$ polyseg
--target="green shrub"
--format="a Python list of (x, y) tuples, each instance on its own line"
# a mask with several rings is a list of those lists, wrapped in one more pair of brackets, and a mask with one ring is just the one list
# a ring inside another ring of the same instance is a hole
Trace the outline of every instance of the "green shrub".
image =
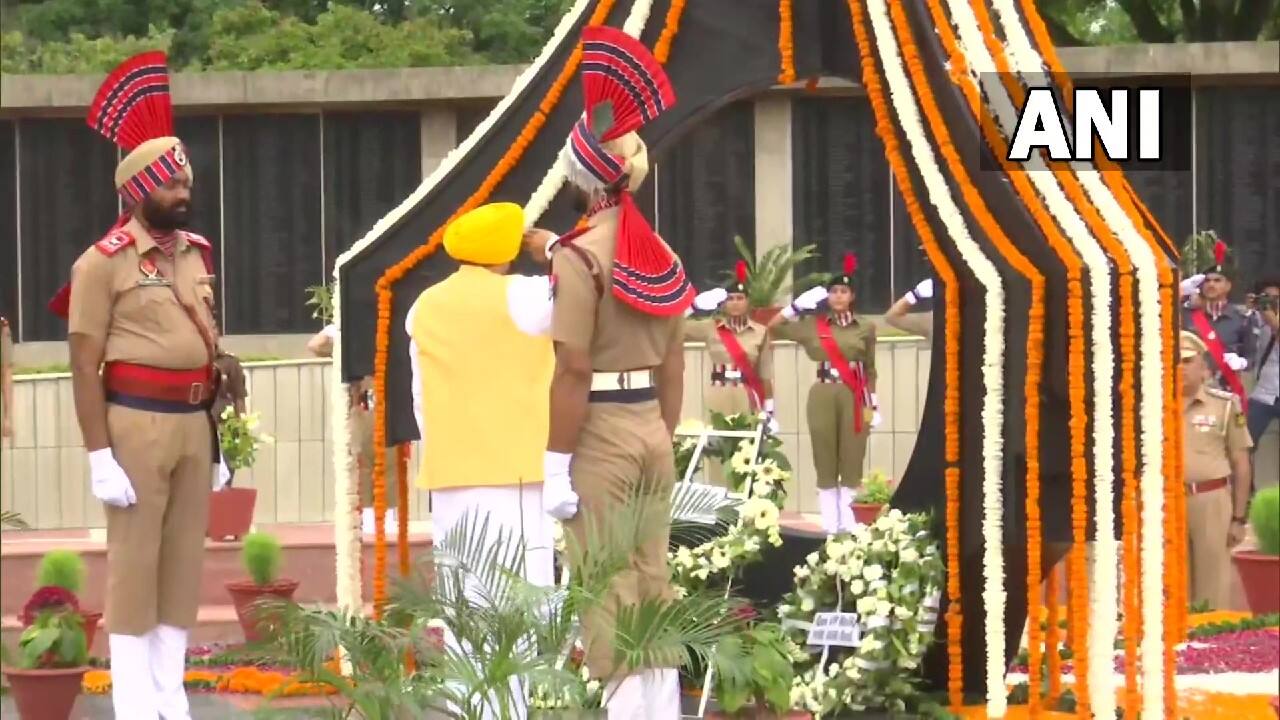
[(882, 472), (877, 470), (872, 472), (868, 477), (864, 478), (861, 485), (856, 494), (856, 502), (864, 504), (875, 504), (880, 505), (887, 504), (891, 499), (893, 492), (886, 475)]
[(63, 588), (75, 594), (80, 594), (86, 575), (85, 565), (79, 553), (71, 550), (52, 550), (44, 555), (41, 560), (37, 572), (37, 587), (54, 586)]
[(243, 543), (242, 558), (245, 568), (253, 581), (258, 585), (268, 585), (277, 579), (281, 565), (282, 551), (279, 541), (275, 536), (267, 533), (255, 532), (246, 536)]
[(1272, 487), (1258, 492), (1253, 499), (1249, 514), (1249, 520), (1258, 541), (1258, 550), (1264, 554), (1275, 556), (1280, 554), (1280, 487)]

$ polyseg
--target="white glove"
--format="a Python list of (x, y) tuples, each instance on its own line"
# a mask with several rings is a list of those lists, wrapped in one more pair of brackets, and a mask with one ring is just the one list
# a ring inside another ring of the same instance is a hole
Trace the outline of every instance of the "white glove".
[(220, 454), (218, 466), (217, 480), (216, 489), (220, 490), (226, 487), (230, 483), (232, 478), (230, 470), (226, 463), (225, 458)]
[(727, 298), (728, 292), (723, 288), (714, 288), (698, 294), (694, 299), (693, 306), (697, 309), (703, 311), (712, 311), (718, 308)]
[(824, 300), (828, 297), (828, 291), (826, 287), (819, 286), (811, 289), (804, 292), (793, 301), (793, 305), (798, 309), (803, 310), (813, 310)]
[(762, 410), (768, 417), (766, 423), (768, 431), (772, 434), (777, 435), (781, 427), (775, 417), (775, 403), (773, 398), (768, 398), (764, 400)]
[(882, 417), (878, 410), (878, 398), (875, 392), (870, 394), (871, 406), (873, 410), (873, 416), (870, 422), (870, 427), (873, 429), (879, 426), (882, 422)]
[(116, 460), (110, 448), (104, 448), (89, 453), (91, 477), (91, 490), (95, 498), (106, 504), (116, 507), (125, 508), (136, 503), (137, 499), (134, 490), (126, 473)]
[(1248, 360), (1234, 353), (1227, 352), (1223, 356), (1225, 361), (1230, 369), (1237, 372), (1245, 370), (1249, 365)]
[(917, 284), (917, 285), (903, 297), (909, 304), (914, 305), (921, 299), (928, 299), (933, 297), (933, 279), (925, 279)]
[(573, 489), (569, 470), (573, 454), (546, 451), (544, 455), (544, 480), (542, 494), (543, 510), (552, 517), (562, 521), (572, 518), (578, 511), (579, 498)]
[(1181, 297), (1185, 298), (1196, 293), (1205, 280), (1205, 274), (1196, 274), (1181, 281), (1180, 286)]

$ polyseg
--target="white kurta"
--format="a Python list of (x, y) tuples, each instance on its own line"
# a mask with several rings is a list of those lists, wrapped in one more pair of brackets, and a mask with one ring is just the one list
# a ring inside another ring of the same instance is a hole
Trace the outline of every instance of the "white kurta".
[[(469, 511), (489, 519), (488, 537), (496, 538), (499, 529), (514, 533), (526, 543), (525, 574), (527, 581), (546, 587), (554, 584), (553, 558), (554, 554), (553, 525), (542, 509), (540, 483), (502, 487), (453, 488), (431, 491), (431, 502), (434, 538), (443, 538)], [(551, 289), (548, 276), (512, 276), (508, 288), (508, 309), (514, 324), (521, 332), (535, 336), (547, 335), (550, 331), (552, 312)], [(422, 407), (430, 398), (423, 398), (418, 365), (418, 350), (412, 334), (413, 321), (417, 308), (416, 302), (406, 316), (405, 331), (409, 336), (414, 415), (422, 438), (427, 437)], [(483, 343), (485, 338), (477, 335), (476, 342)]]

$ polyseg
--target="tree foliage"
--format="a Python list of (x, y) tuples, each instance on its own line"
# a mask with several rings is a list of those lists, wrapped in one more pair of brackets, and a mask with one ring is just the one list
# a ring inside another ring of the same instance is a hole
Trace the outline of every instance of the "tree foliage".
[[(103, 72), (137, 51), (153, 48), (167, 49), (174, 69), (338, 69), (526, 62), (534, 57), (570, 5), (571, 0), (0, 0), (0, 71), (15, 73)], [(1280, 0), (1036, 0), (1054, 39), (1060, 45), (1236, 40), (1280, 37)]]

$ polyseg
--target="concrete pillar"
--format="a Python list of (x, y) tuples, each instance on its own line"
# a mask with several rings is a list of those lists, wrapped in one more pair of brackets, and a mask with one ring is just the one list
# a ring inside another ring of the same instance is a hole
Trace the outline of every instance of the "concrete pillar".
[(754, 115), (755, 163), (756, 251), (757, 258), (776, 246), (792, 247), (793, 229), (791, 111), (791, 97), (785, 94), (767, 94), (756, 99)]
[(458, 140), (457, 136), (456, 113), (452, 106), (444, 103), (433, 103), (423, 107), (420, 114), (420, 133), (421, 171), (424, 179), (430, 175), (444, 158), (456, 145)]

